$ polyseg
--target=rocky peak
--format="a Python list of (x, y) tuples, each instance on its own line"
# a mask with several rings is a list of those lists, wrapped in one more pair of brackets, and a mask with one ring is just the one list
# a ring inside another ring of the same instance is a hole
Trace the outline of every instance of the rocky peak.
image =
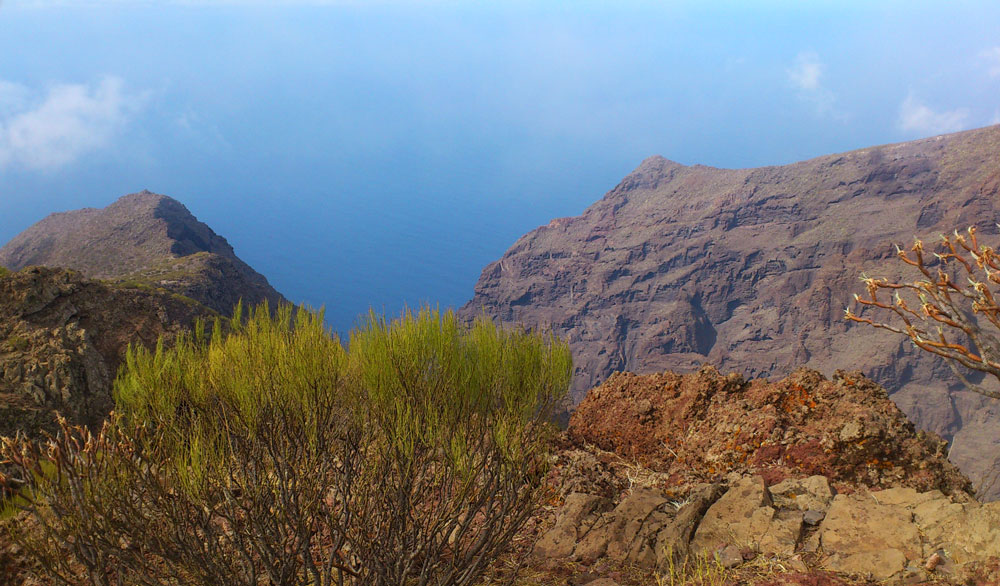
[(170, 197), (144, 190), (141, 192), (124, 196), (107, 208), (108, 214), (119, 214), (123, 216), (148, 215), (160, 220), (165, 224), (167, 238), (172, 241), (170, 245), (170, 253), (177, 256), (186, 256), (200, 252), (206, 252), (220, 255), (235, 259), (236, 257), (232, 247), (225, 239), (195, 217), (182, 203)]
[(145, 191), (124, 196), (103, 209), (89, 208), (50, 215), (21, 233), (0, 249), (0, 264), (14, 270), (33, 265), (72, 268), (90, 277), (120, 282), (135, 282), (162, 288), (191, 297), (226, 315), (240, 298), (253, 305), (267, 299), (273, 307), (285, 299), (270, 286), (265, 278), (239, 259), (226, 239), (198, 220), (183, 204), (170, 197)]

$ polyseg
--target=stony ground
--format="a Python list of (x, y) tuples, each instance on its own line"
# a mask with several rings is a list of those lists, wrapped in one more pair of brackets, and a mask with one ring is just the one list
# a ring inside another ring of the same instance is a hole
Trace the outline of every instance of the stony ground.
[(615, 375), (591, 392), (573, 416), (554, 459), (551, 501), (536, 522), (531, 571), (524, 584), (662, 585), (671, 584), (979, 584), (1000, 584), (1000, 504), (981, 504), (972, 496), (969, 481), (945, 458), (944, 443), (936, 435), (918, 432), (878, 386), (856, 373), (837, 373), (831, 381), (805, 368), (780, 381), (748, 380), (707, 367), (694, 374)]
[(670, 372), (652, 375), (616, 374), (588, 394), (571, 419), (567, 436), (577, 446), (591, 445), (619, 455), (650, 469), (667, 474), (673, 484), (717, 481), (734, 472), (761, 474), (770, 485), (786, 478), (825, 475), (836, 489), (849, 492), (858, 486), (881, 488), (903, 486), (923, 490), (939, 489), (947, 494), (972, 490), (968, 480), (946, 459), (946, 443), (935, 434), (920, 432), (889, 399), (884, 389), (859, 373), (836, 372), (830, 381), (814, 370), (801, 369), (776, 383), (763, 379), (749, 381), (737, 374), (722, 375), (712, 367), (705, 367), (695, 374), (681, 375)]

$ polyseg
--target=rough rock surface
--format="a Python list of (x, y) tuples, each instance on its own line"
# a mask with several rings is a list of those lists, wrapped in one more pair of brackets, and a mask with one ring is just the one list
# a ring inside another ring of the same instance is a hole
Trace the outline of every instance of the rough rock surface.
[(144, 191), (124, 196), (104, 209), (85, 209), (51, 215), (25, 230), (0, 249), (0, 265), (15, 270), (34, 265), (76, 269), (91, 278), (149, 285), (187, 296), (223, 314), (229, 314), (239, 300), (255, 305), (266, 300), (274, 307), (285, 299), (270, 286), (266, 279), (237, 257), (228, 242), (194, 217), (182, 204), (169, 197)]
[[(837, 372), (830, 381), (814, 370), (801, 369), (781, 381), (746, 380), (739, 374), (722, 375), (712, 367), (704, 367), (697, 373), (681, 375), (670, 372), (648, 375), (617, 373), (589, 393), (570, 419), (568, 435), (577, 445), (593, 445), (673, 477), (675, 483), (717, 481), (734, 472), (761, 475), (768, 484), (823, 474), (838, 490), (860, 485), (875, 488), (910, 487), (925, 491), (937, 489), (949, 494), (972, 489), (967, 479), (946, 458), (946, 444), (932, 432), (918, 432), (904, 414), (889, 400), (885, 390), (859, 373)], [(791, 488), (781, 487), (780, 500)]]
[(711, 554), (724, 548), (728, 545), (750, 547), (756, 550), (790, 556), (794, 553), (802, 534), (803, 526), (802, 513), (798, 508), (786, 509), (776, 509), (762, 477), (753, 476), (739, 478), (716, 503), (710, 507), (700, 522), (690, 546), (696, 553)]
[(573, 415), (568, 429), (559, 441), (550, 478), (560, 499), (547, 511), (552, 520), (535, 525), (543, 530), (532, 554), (540, 565), (574, 564), (578, 576), (610, 575), (608, 568), (633, 566), (661, 576), (694, 563), (694, 576), (720, 566), (728, 573), (716, 583), (770, 585), (919, 584), (996, 584), (1000, 578), (1000, 502), (982, 504), (972, 497), (968, 480), (945, 459), (941, 439), (915, 429), (880, 387), (858, 373), (837, 373), (832, 382), (805, 368), (782, 381), (746, 381), (739, 375), (723, 376), (708, 366), (696, 374), (616, 375), (590, 393)]
[(657, 156), (649, 159), (580, 216), (556, 219), (522, 237), (497, 261), (486, 266), (463, 313), (470, 317), (482, 311), (500, 321), (551, 327), (570, 342), (576, 362), (574, 400), (615, 372), (692, 371), (705, 361), (750, 377), (782, 376), (803, 364), (829, 375), (836, 369), (860, 370), (883, 385), (918, 426), (955, 440), (951, 456), (975, 479), (1000, 455), (1000, 409), (952, 384), (955, 378), (942, 361), (919, 353), (900, 337), (844, 321), (843, 309), (860, 289), (859, 274), (890, 277), (906, 268), (894, 258), (894, 243), (907, 244), (916, 235), (933, 241), (939, 233), (976, 224), (985, 243), (996, 242), (1000, 184), (1000, 125), (987, 128), (823, 157), (786, 166), (731, 170), (678, 164)]
[[(604, 497), (579, 492), (570, 494), (556, 514), (555, 525), (540, 537), (533, 553), (536, 558), (573, 560), (588, 569), (609, 561), (661, 572), (684, 565), (684, 559), (716, 559), (724, 568), (735, 569), (758, 558), (771, 560), (783, 579), (810, 577), (802, 583), (839, 583), (832, 575), (882, 581), (892, 584), (934, 583), (939, 584), (993, 584), (1000, 575), (1000, 502), (981, 504), (962, 491), (948, 496), (937, 490), (921, 492), (911, 488), (870, 489), (863, 487), (825, 499), (831, 492), (824, 476), (813, 476), (801, 485), (822, 519), (815, 528), (803, 523), (803, 513), (794, 501), (776, 498), (761, 476), (737, 475), (716, 484), (666, 490), (657, 485), (637, 484), (619, 496), (617, 506)], [(936, 554), (938, 562), (929, 570), (928, 563)], [(985, 568), (994, 573), (979, 581)]]
[(111, 386), (128, 344), (154, 345), (161, 334), (168, 341), (199, 318), (209, 318), (215, 313), (188, 298), (160, 290), (116, 286), (84, 278), (80, 273), (68, 270), (33, 267), (0, 277), (0, 436), (23, 431), (31, 435), (53, 425), (55, 410), (77, 423), (92, 424), (99, 422), (112, 408)]

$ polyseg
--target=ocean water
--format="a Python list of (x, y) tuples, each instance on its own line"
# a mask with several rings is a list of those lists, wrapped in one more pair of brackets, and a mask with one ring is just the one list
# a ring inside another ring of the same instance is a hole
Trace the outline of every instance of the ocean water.
[(281, 182), (235, 166), (221, 171), (152, 180), (119, 181), (110, 188), (95, 169), (70, 185), (49, 186), (45, 196), (37, 196), (33, 178), (12, 178), (0, 200), (0, 241), (4, 242), (49, 213), (84, 207), (104, 207), (120, 195), (145, 188), (175, 197), (234, 246), (237, 255), (267, 277), (273, 286), (294, 302), (325, 308), (328, 324), (343, 336), (370, 309), (396, 316), (405, 307), (433, 306), (458, 308), (470, 299), (483, 266), (497, 258), (522, 235), (554, 217), (578, 214), (629, 171), (629, 164), (610, 164), (588, 159), (557, 159), (547, 174), (532, 175), (502, 172), (464, 162), (447, 163), (408, 160), (403, 156), (395, 160), (337, 169), (291, 171)]
[[(995, 26), (1000, 6), (919, 4), (907, 7), (815, 3), (790, 9), (753, 3), (649, 2), (168, 2), (5, 0), (0, 5), (0, 241), (6, 241), (50, 212), (107, 205), (122, 195), (144, 189), (173, 196), (234, 245), (237, 254), (296, 302), (325, 307), (330, 326), (343, 333), (369, 308), (395, 315), (406, 305), (460, 306), (471, 298), (479, 272), (523, 234), (558, 217), (579, 214), (648, 156), (658, 154), (685, 164), (742, 167), (776, 164), (935, 133), (928, 123), (982, 126), (996, 116)], [(904, 118), (906, 104), (918, 116)]]

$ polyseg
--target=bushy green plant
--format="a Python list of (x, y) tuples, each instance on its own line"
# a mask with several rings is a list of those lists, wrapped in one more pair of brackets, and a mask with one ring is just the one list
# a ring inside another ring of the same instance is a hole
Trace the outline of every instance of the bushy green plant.
[(6, 268), (2, 266), (0, 266), (0, 278), (7, 276), (11, 272)]
[(238, 307), (227, 333), (217, 325), (210, 336), (201, 326), (170, 348), (131, 349), (114, 388), (117, 409), (99, 434), (65, 425), (45, 446), (19, 439), (5, 442), (2, 454), (19, 470), (34, 528), (15, 531), (15, 537), (52, 577), (68, 584), (333, 584), (372, 585), (471, 584), (480, 578), (491, 560), (503, 553), (536, 506), (546, 464), (547, 416), (568, 387), (571, 370), (568, 346), (549, 335), (500, 329), (484, 319), (466, 327), (451, 313), (423, 310), (391, 322), (373, 314), (351, 336), (348, 351), (326, 331), (321, 314), (284, 307), (272, 315), (265, 306), (244, 316)]

